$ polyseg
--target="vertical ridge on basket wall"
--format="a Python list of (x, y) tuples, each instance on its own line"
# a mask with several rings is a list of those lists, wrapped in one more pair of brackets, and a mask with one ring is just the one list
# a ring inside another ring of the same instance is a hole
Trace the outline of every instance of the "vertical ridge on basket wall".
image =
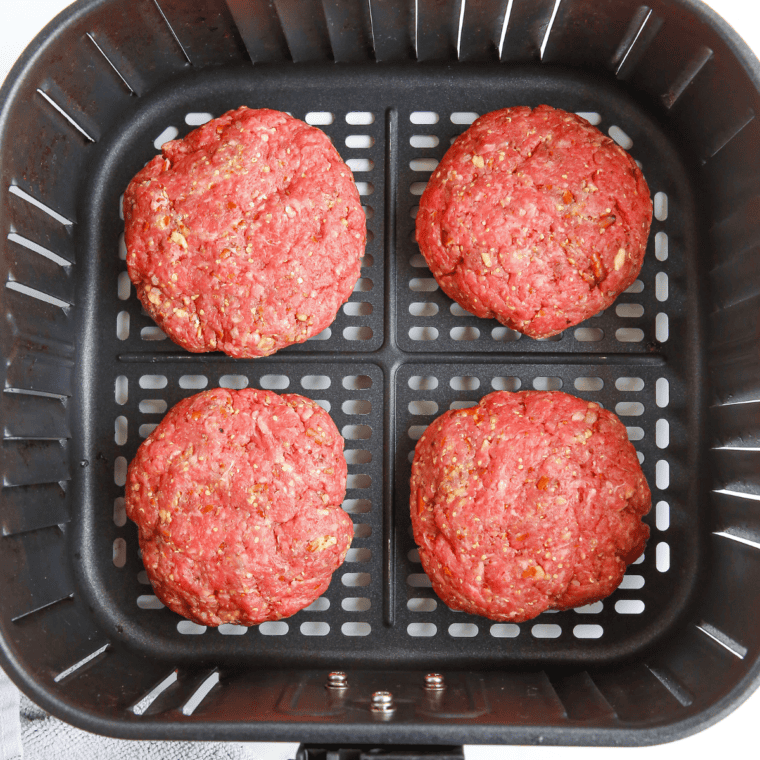
[(323, 5), (332, 51), (333, 59), (337, 62), (360, 62), (372, 60), (372, 34), (369, 4), (366, 0), (359, 2), (355, 0), (323, 0)]
[[(7, 355), (5, 386), (6, 392), (28, 391), (33, 393), (48, 394), (60, 397), (72, 396), (73, 350), (63, 352), (62, 356), (50, 355), (49, 344), (45, 345), (18, 347)], [(26, 298), (22, 295), (13, 293), (14, 298)], [(20, 326), (18, 321), (14, 320), (14, 326)], [(3, 344), (3, 349), (12, 347)], [(7, 297), (12, 296), (8, 292)]]
[(709, 408), (710, 424), (714, 432), (712, 442), (714, 447), (737, 447), (760, 448), (760, 399), (753, 403), (714, 405)]
[(746, 344), (750, 344), (755, 341), (760, 327), (760, 315), (758, 311), (760, 304), (760, 295), (754, 295), (749, 298), (716, 311), (711, 316), (709, 326), (710, 345), (716, 348)]
[(716, 154), (711, 157), (702, 167), (705, 187), (710, 188), (710, 201), (713, 217), (712, 221), (717, 224), (732, 214), (738, 203), (747, 198), (760, 196), (760, 172), (757, 167), (760, 161), (760, 119), (755, 118)]
[(712, 449), (711, 456), (715, 482), (718, 488), (760, 495), (760, 450), (747, 448), (735, 448), (723, 449)]
[[(754, 194), (742, 199), (713, 224), (709, 232), (712, 257), (709, 275), (712, 287), (713, 307), (708, 316), (709, 339), (711, 347), (710, 364), (714, 396), (719, 403), (733, 403), (760, 398), (760, 360), (756, 348), (756, 338), (760, 323), (757, 312), (760, 307), (759, 267), (757, 261), (757, 252), (760, 247), (760, 225), (757, 220), (760, 209), (760, 195)], [(756, 144), (750, 154), (744, 156), (745, 163), (756, 171), (759, 163)], [(708, 166), (721, 156), (722, 151), (708, 162)]]
[(450, 60), (456, 58), (461, 6), (465, 0), (416, 0), (415, 38), (417, 59), (421, 61), (430, 60)]
[[(713, 223), (710, 230), (713, 258), (712, 265), (718, 265), (752, 249), (756, 249), (760, 244), (760, 193), (753, 193), (736, 200), (731, 210)], [(758, 162), (748, 162), (756, 168)]]
[[(8, 361), (6, 378), (16, 376), (13, 386), (55, 393), (59, 391), (48, 389), (70, 384), (71, 360), (74, 354), (71, 314), (60, 307), (6, 287), (2, 295), (4, 310), (4, 328), (0, 333), (0, 344)], [(38, 367), (35, 358), (40, 353), (45, 356)], [(61, 378), (55, 377), (57, 365), (61, 365)], [(0, 249), (5, 249), (5, 244), (0, 240)]]
[(201, 3), (189, 3), (185, 0), (155, 0), (193, 66), (198, 67), (243, 61), (247, 59), (246, 49), (231, 13), (226, 0), (205, 0)]
[(731, 535), (711, 535), (709, 547), (711, 559), (709, 580), (701, 590), (699, 613), (701, 620), (698, 625), (719, 640), (724, 637), (724, 642), (736, 657), (735, 664), (741, 659), (755, 660), (760, 649), (760, 629), (756, 622), (756, 606), (747, 603), (736, 582), (737, 577), (748, 584), (747, 588), (757, 588), (760, 583), (760, 545), (732, 539)]
[[(751, 310), (754, 304), (756, 307), (757, 298), (760, 293), (758, 258), (760, 251), (760, 245), (753, 245), (713, 269), (710, 273), (714, 306), (721, 311), (732, 309), (742, 304)], [(722, 335), (723, 329), (718, 324), (714, 325), (715, 337), (718, 342), (725, 342), (730, 338), (730, 334)], [(737, 313), (742, 310), (738, 308)]]
[(70, 454), (69, 447), (65, 441), (36, 440), (30, 439), (15, 440), (6, 438), (3, 442), (2, 461), (2, 474), (4, 487), (31, 485), (66, 481), (70, 479)]
[(646, 667), (660, 682), (667, 690), (683, 707), (687, 707), (693, 703), (694, 699), (694, 694), (683, 685), (673, 674), (667, 667), (657, 667), (647, 663)]
[(568, 717), (572, 720), (613, 720), (617, 718), (615, 711), (599, 689), (587, 671), (564, 675), (557, 675), (550, 680), (554, 690), (565, 709)]
[(677, 646), (672, 642), (659, 648), (648, 663), (648, 667), (659, 680), (672, 681), (668, 686), (684, 704), (692, 700), (696, 705), (703, 697), (706, 684), (711, 684), (720, 694), (726, 694), (735, 686), (737, 675), (737, 668), (741, 666), (741, 659), (727, 647), (723, 646), (714, 639), (709, 632), (713, 627), (693, 624), (684, 627), (679, 635)]
[(715, 489), (711, 495), (711, 521), (710, 528), (713, 533), (729, 534), (738, 537), (760, 544), (760, 511), (757, 502), (760, 498), (758, 494), (736, 491), (732, 492), (727, 489)]
[(492, 61), (498, 59), (499, 46), (506, 13), (509, 5), (510, 0), (479, 0), (465, 3), (462, 25), (459, 34), (459, 53), (458, 57), (460, 61), (488, 60)]
[[(74, 81), (68, 78), (66, 70), (52, 70), (35, 92), (41, 109), (54, 109), (65, 128), (73, 129), (88, 141), (94, 143), (98, 142), (102, 134), (101, 127), (93, 117), (91, 112), (98, 108), (92, 92), (87, 88), (79, 89)], [(115, 86), (112, 91), (125, 98), (130, 96)], [(102, 68), (104, 72), (107, 64), (100, 55), (97, 60), (102, 61)], [(84, 110), (87, 105), (90, 109)], [(104, 102), (109, 99), (104, 97)]]
[(619, 80), (628, 80), (637, 70), (642, 60), (649, 61), (650, 47), (657, 36), (663, 24), (663, 19), (658, 15), (647, 5), (641, 5), (632, 18), (626, 33), (611, 60), (611, 66)]
[(273, 0), (293, 62), (319, 62), (332, 60), (332, 53), (325, 15), (321, 0)]
[(74, 263), (75, 257), (72, 232), (74, 227), (69, 221), (66, 225), (34, 204), (35, 200), (16, 185), (3, 189), (0, 201), (3, 216), (9, 220), (6, 236), (12, 234), (24, 239), (44, 248), (69, 263)]
[(636, 0), (561, 0), (542, 56), (543, 62), (577, 66), (602, 66), (608, 69), (616, 69), (613, 60), (643, 2)]
[(638, 723), (652, 720), (653, 715), (667, 715), (682, 706), (670, 690), (641, 661), (627, 666), (615, 668), (613, 672), (603, 671), (594, 674), (594, 683), (621, 721)]
[[(151, 0), (142, 0), (129, 9), (108, 6), (101, 9), (97, 16), (82, 19), (72, 29), (65, 55), (49, 68), (39, 87), (60, 105), (95, 141), (118, 122), (121, 114), (131, 103), (135, 95), (142, 93), (154, 83), (156, 74), (177, 71), (187, 65), (183, 47), (177, 44), (174, 32), (157, 4)], [(119, 23), (131, 30), (131, 38), (125, 37)], [(87, 77), (80, 76), (83, 69), (89, 73)]]
[(64, 531), (56, 525), (0, 538), (0, 566), (7, 584), (4, 593), (3, 608), (8, 618), (14, 620), (31, 614), (49, 605), (73, 595), (74, 587), (68, 568), (67, 544)]
[(757, 400), (760, 395), (758, 387), (758, 379), (760, 375), (760, 361), (756, 345), (750, 342), (725, 346), (714, 347), (708, 362), (711, 383), (712, 401), (718, 404), (740, 403)]
[(2, 493), (3, 507), (0, 516), (0, 535), (7, 536), (68, 523), (71, 518), (70, 501), (67, 497), (67, 493), (58, 482), (54, 483), (4, 488)]
[(401, 61), (413, 59), (415, 55), (415, 26), (416, 18), (414, 0), (368, 0), (369, 4), (375, 59), (379, 62)]
[(21, 285), (56, 299), (58, 306), (71, 305), (74, 301), (74, 278), (71, 266), (60, 266), (61, 259), (51, 260), (54, 253), (42, 248), (35, 243), (14, 233), (10, 233), (3, 242), (7, 251), (5, 279), (11, 289)]
[(230, 12), (250, 58), (253, 63), (274, 62), (288, 60), (290, 56), (280, 21), (272, 3), (265, 0), (226, 0)]
[(4, 439), (64, 440), (71, 437), (68, 422), (67, 409), (61, 398), (26, 394), (17, 392), (13, 393), (2, 393), (0, 405), (4, 428)]
[(555, 5), (555, 0), (514, 0), (511, 9), (506, 28), (500, 30), (501, 49), (500, 57), (503, 62), (526, 62), (539, 59), (541, 55), (541, 47), (551, 20)]
[[(688, 124), (693, 130), (690, 140), (690, 146), (703, 163), (721, 150), (743, 130), (756, 117), (760, 103), (756, 97), (751, 104), (739, 87), (721, 88), (719, 93), (716, 88), (718, 82), (732, 82), (746, 78), (746, 74), (735, 61), (727, 61), (723, 51), (717, 50), (700, 70), (693, 83), (685, 90), (671, 110), (674, 129), (679, 129)], [(714, 107), (719, 102), (720, 108)]]
[[(755, 657), (760, 645), (760, 635), (752, 621), (753, 611), (739, 596), (731, 579), (739, 577), (753, 586), (760, 582), (760, 522), (756, 508), (760, 495), (760, 450), (757, 445), (760, 431), (757, 403), (734, 403), (712, 407), (710, 413), (715, 445), (710, 453), (714, 480), (710, 516), (712, 570), (707, 587), (702, 592), (699, 629), (718, 644), (709, 642), (714, 651), (727, 650), (737, 658)], [(758, 400), (756, 344), (750, 331), (744, 337), (739, 349), (733, 348), (733, 364), (743, 364), (739, 372), (733, 372), (730, 363), (726, 373), (731, 379), (733, 392), (725, 395), (725, 400)], [(745, 319), (751, 319), (750, 327), (758, 327), (752, 311), (758, 307), (756, 296), (713, 315), (712, 326), (719, 325), (718, 334), (739, 329)], [(713, 377), (723, 377), (719, 367), (714, 365)]]
[[(711, 291), (714, 306), (718, 309), (725, 309), (760, 294), (758, 256), (760, 249), (760, 234), (754, 214), (760, 213), (760, 194), (749, 194), (749, 202), (737, 202), (739, 208), (713, 227), (711, 231), (712, 244), (711, 249), (713, 264), (709, 272)], [(747, 216), (741, 211), (748, 212), (751, 216), (747, 221), (754, 234), (746, 235), (740, 230), (728, 231), (738, 217)]]

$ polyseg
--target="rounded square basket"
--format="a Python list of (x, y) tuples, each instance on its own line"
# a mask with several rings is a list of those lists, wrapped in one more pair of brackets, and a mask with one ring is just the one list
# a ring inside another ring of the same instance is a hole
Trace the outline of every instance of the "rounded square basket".
[[(760, 64), (726, 23), (696, 0), (361, 0), (80, 0), (55, 19), (26, 50), (2, 90), (0, 109), (0, 258), (2, 269), (2, 493), (0, 497), (0, 659), (20, 688), (51, 713), (90, 731), (128, 738), (263, 740), (391, 744), (528, 743), (636, 745), (670, 741), (705, 728), (739, 704), (757, 684), (760, 653), (760, 317)], [(120, 199), (127, 182), (163, 144), (238, 105), (281, 109), (324, 129), (353, 171), (368, 218), (369, 239), (357, 288), (330, 328), (306, 343), (256, 361), (188, 354), (170, 342), (142, 310), (126, 274)], [(611, 597), (596, 604), (513, 626), (451, 611), (432, 592), (411, 539), (408, 500), (410, 461), (415, 442), (437, 413), (474, 404), (485, 392), (521, 389), (562, 389), (614, 410), (626, 424), (653, 492), (650, 544)], [(169, 406), (204, 387), (263, 387), (305, 393), (328, 409), (345, 438), (350, 477), (345, 508), (354, 520), (357, 539), (325, 596), (292, 618), (248, 629), (230, 625), (206, 630), (165, 610), (147, 583), (122, 497), (127, 463)], [(580, 113), (628, 150), (640, 164), (654, 196), (655, 216), (641, 277), (606, 311), (550, 341), (535, 341), (467, 313), (443, 296), (414, 243), (414, 217), (424, 184), (454, 138), (480, 114), (510, 105), (544, 103)], [(382, 720), (370, 708), (373, 691), (392, 691), (398, 709)], [(443, 672), (448, 688), (435, 696), (422, 687), (428, 670)], [(333, 670), (348, 672), (348, 689), (324, 689)]]

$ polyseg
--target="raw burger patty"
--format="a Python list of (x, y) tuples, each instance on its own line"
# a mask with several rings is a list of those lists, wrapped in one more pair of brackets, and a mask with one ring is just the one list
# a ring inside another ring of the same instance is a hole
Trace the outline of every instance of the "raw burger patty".
[(444, 413), (429, 426), (417, 444), (411, 478), (411, 518), (422, 564), (437, 593), (450, 608), (505, 621), (522, 622), (546, 610), (575, 608), (603, 599), (619, 585), (627, 566), (641, 555), (650, 532), (640, 518), (650, 510), (651, 494), (623, 425), (613, 413), (562, 392), (519, 392), (495, 392), (484, 397), (476, 407)]
[(140, 447), (129, 467), (126, 488), (126, 514), (138, 524), (143, 561), (156, 595), (170, 609), (198, 623), (211, 626), (227, 623), (250, 625), (286, 617), (309, 605), (327, 589), (333, 572), (342, 564), (354, 533), (351, 518), (340, 508), (345, 494), (347, 466), (343, 453), (343, 441), (329, 415), (314, 402), (296, 394), (279, 395), (269, 391), (216, 389), (187, 398), (173, 407)]
[(323, 132), (279, 111), (241, 107), (205, 124), (180, 140), (170, 142), (135, 176), (125, 192), (123, 204), (128, 271), (142, 305), (171, 339), (192, 353), (219, 350), (235, 357), (260, 357), (318, 334), (333, 321), (341, 305), (348, 299), (359, 276), (366, 235), (366, 222), (352, 174)]
[(542, 105), (532, 110), (527, 107), (508, 108), (483, 115), (452, 145), (431, 177), (421, 199), (415, 232), (421, 251), (443, 291), (477, 317), (493, 317), (509, 327), (534, 338), (549, 337), (598, 313), (634, 282), (642, 266), (652, 215), (650, 194), (640, 169), (625, 151), (589, 123), (574, 114)]

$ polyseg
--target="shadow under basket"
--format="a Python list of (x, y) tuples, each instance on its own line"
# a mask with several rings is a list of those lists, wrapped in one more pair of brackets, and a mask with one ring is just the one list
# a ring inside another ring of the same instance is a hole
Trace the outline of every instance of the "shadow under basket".
[[(389, 744), (529, 743), (639, 745), (675, 740), (712, 724), (743, 701), (757, 684), (760, 649), (760, 136), (760, 66), (736, 33), (699, 1), (473, 0), (82, 0), (57, 17), (27, 49), (3, 88), (0, 118), (0, 229), (3, 275), (2, 499), (0, 503), (0, 661), (20, 688), (52, 714), (93, 732), (129, 738), (261, 740)], [(324, 129), (353, 171), (368, 218), (369, 238), (360, 281), (330, 329), (268, 359), (234, 360), (220, 354), (190, 355), (171, 343), (142, 310), (126, 273), (120, 198), (129, 180), (163, 143), (240, 104), (284, 110)], [(625, 423), (653, 492), (650, 542), (617, 591), (603, 602), (513, 626), (451, 611), (433, 594), (411, 537), (407, 491), (413, 446), (435, 414), (473, 404), (486, 392), (521, 389), (562, 389), (615, 411)], [(349, 476), (346, 507), (356, 526), (356, 540), (324, 597), (287, 620), (247, 629), (229, 625), (206, 630), (164, 609), (147, 582), (122, 496), (127, 463), (168, 407), (201, 388), (263, 387), (306, 394), (328, 410), (346, 439)], [(442, 294), (414, 243), (414, 218), (424, 185), (451, 142), (480, 114), (506, 106), (544, 103), (582, 114), (625, 148), (640, 164), (653, 193), (656, 214), (640, 279), (605, 312), (551, 340), (535, 341), (467, 313)], [(371, 710), (375, 691), (391, 691), (395, 712)], [(325, 689), (330, 671), (346, 671), (347, 689)], [(445, 691), (424, 688), (430, 670), (444, 675)]]

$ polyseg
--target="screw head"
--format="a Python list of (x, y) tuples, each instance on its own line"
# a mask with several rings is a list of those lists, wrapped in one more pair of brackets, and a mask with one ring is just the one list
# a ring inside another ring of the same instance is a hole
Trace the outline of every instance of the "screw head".
[(392, 693), (387, 691), (379, 691), (372, 694), (370, 708), (373, 712), (387, 714), (394, 712), (396, 708), (393, 699)]
[(444, 690), (446, 687), (443, 675), (438, 673), (428, 673), (425, 677), (425, 683), (424, 687), (426, 691), (436, 692)]
[(337, 671), (329, 672), (327, 682), (325, 685), (327, 689), (346, 689), (348, 686), (347, 677), (345, 672)]

